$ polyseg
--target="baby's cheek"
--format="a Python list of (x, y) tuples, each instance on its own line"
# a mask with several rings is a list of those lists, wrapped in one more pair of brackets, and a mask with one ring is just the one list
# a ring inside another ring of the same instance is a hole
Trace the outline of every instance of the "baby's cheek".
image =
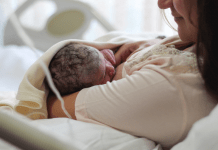
[(105, 71), (104, 67), (99, 67), (99, 69), (97, 73), (96, 73), (94, 77), (95, 81), (95, 85), (97, 85), (102, 84), (102, 83), (104, 79)]

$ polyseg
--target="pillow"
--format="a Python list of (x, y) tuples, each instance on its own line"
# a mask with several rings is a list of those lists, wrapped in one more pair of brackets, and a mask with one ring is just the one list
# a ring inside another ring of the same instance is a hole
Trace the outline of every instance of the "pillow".
[(201, 119), (195, 123), (189, 132), (189, 133), (186, 139), (182, 142), (176, 145), (171, 149), (174, 150), (217, 150), (218, 148), (218, 108), (218, 104), (212, 111), (209, 116), (206, 117)]

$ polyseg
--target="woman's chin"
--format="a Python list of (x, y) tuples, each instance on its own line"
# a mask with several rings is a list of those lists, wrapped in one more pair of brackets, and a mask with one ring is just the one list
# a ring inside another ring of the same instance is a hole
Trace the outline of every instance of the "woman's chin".
[(194, 34), (193, 35), (194, 31), (186, 32), (190, 30), (186, 29), (181, 28), (183, 27), (178, 26), (178, 34), (181, 40), (185, 42), (196, 42), (197, 40), (197, 34), (198, 33)]

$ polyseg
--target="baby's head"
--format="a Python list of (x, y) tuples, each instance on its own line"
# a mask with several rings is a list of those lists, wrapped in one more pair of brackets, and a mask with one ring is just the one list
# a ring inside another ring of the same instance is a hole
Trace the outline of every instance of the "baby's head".
[(55, 55), (51, 61), (49, 67), (53, 81), (56, 87), (59, 91), (61, 95), (65, 95), (79, 91), (84, 88), (90, 87), (94, 85), (104, 84), (108, 81), (111, 81), (115, 73), (113, 65), (115, 65), (115, 59), (112, 51), (108, 49), (100, 51), (93, 47), (92, 47), (77, 43), (69, 43), (59, 50)]

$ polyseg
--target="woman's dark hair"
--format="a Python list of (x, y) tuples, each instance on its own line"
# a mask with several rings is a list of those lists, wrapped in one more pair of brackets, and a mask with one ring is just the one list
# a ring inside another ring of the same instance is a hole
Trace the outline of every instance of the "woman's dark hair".
[(211, 95), (212, 96), (218, 100), (218, 72), (217, 74), (218, 68), (218, 8), (217, 10), (218, 5), (218, 1), (216, 0), (199, 0), (197, 1), (198, 13), (198, 34), (197, 49), (197, 53), (196, 51), (197, 57), (198, 67), (203, 79), (204, 79), (206, 89)]

